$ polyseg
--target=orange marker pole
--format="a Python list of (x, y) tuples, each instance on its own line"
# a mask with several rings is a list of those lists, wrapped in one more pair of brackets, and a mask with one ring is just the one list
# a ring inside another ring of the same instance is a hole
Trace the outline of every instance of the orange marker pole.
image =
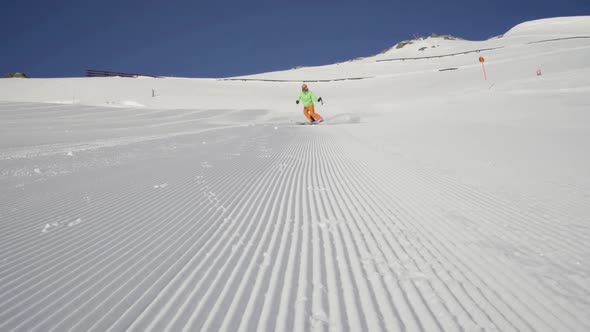
[(484, 76), (484, 80), (488, 81), (487, 80), (487, 74), (485, 68), (485, 63), (484, 65), (485, 59), (484, 57), (479, 57), (479, 61), (482, 65), (482, 68)]

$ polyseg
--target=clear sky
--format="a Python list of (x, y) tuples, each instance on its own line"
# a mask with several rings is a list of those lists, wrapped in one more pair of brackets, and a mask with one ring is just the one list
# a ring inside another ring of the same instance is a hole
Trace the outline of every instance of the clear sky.
[(227, 0), (160, 1), (152, 0), (0, 0), (0, 76), (10, 72), (23, 72), (32, 77), (55, 77), (84, 76), (86, 68), (159, 75), (190, 77), (225, 77), (288, 69), (296, 66), (329, 64), (375, 54), (415, 35), (450, 34), (473, 40), (481, 40), (504, 33), (513, 26), (527, 20), (559, 16), (590, 15), (590, 0), (463, 0), (447, 1), (433, 0), (301, 1)]

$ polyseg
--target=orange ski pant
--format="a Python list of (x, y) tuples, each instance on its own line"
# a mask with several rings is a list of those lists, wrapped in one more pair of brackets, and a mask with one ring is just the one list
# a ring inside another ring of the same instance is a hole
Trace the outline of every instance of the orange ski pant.
[(319, 114), (315, 112), (315, 108), (314, 105), (309, 105), (311, 106), (304, 107), (304, 114), (306, 117), (310, 122), (317, 121), (321, 120), (322, 118)]

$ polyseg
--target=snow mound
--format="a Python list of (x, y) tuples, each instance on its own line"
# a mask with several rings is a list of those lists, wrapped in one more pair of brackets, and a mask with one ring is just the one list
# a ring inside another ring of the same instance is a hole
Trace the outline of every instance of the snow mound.
[(122, 106), (129, 107), (138, 108), (142, 108), (146, 107), (146, 106), (142, 104), (135, 101), (122, 101), (121, 104)]
[[(122, 101), (108, 101), (106, 102), (106, 106), (113, 107), (118, 108), (116, 107), (127, 108), (146, 108), (147, 106), (135, 101), (129, 100), (126, 100)], [(98, 105), (101, 106), (105, 106), (103, 105)]]
[(577, 16), (575, 17), (563, 17), (542, 19), (525, 22), (514, 27), (505, 34), (505, 37), (511, 37), (541, 35), (590, 36), (590, 16)]
[(53, 104), (70, 105), (74, 105), (80, 103), (80, 101), (78, 100), (53, 100), (51, 101), (43, 101), (43, 103)]

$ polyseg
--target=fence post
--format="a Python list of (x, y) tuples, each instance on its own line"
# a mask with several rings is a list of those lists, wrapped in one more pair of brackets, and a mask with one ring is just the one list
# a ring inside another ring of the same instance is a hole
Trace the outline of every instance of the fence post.
[(485, 63), (485, 58), (482, 56), (480, 56), (479, 59), (479, 61), (482, 65), (483, 72), (484, 76), (484, 80), (488, 81), (487, 80), (487, 74), (485, 68), (484, 61)]

